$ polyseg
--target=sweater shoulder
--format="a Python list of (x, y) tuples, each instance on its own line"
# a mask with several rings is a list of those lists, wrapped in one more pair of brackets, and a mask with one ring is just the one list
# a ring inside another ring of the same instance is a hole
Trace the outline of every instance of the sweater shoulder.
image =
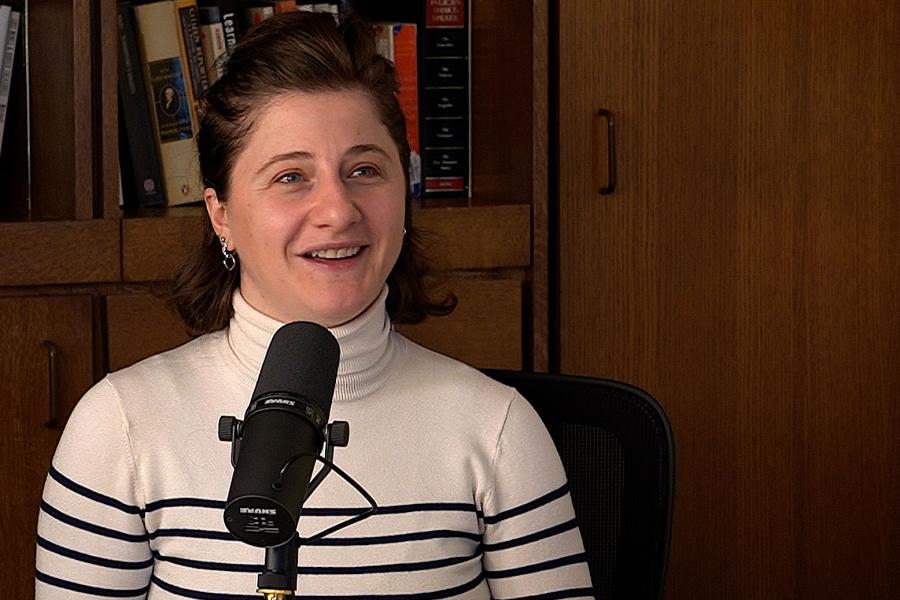
[(184, 377), (194, 375), (203, 370), (215, 367), (219, 362), (218, 358), (225, 330), (198, 337), (170, 350), (149, 357), (107, 375), (107, 379), (114, 388), (128, 387), (134, 383), (144, 384), (151, 382), (156, 385), (167, 380), (183, 380)]
[(492, 406), (496, 409), (505, 412), (514, 398), (518, 396), (516, 390), (491, 378), (476, 368), (456, 359), (427, 348), (399, 334), (395, 334), (402, 354), (404, 372), (415, 378), (422, 391), (427, 391), (440, 396), (450, 394), (463, 402), (477, 403), (479, 407)]

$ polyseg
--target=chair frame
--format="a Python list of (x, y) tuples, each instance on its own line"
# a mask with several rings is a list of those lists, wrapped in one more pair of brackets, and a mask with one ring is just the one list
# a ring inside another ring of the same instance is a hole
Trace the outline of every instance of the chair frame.
[[(578, 425), (592, 424), (614, 435), (621, 443), (626, 464), (620, 517), (621, 528), (616, 544), (616, 562), (612, 593), (614, 598), (650, 598), (658, 600), (663, 597), (671, 536), (675, 479), (675, 456), (674, 437), (668, 417), (660, 403), (647, 392), (635, 386), (611, 379), (491, 369), (483, 369), (487, 375), (518, 390), (533, 406), (553, 436), (557, 428), (567, 424)], [(627, 429), (639, 426), (652, 442), (652, 448), (637, 445), (629, 438)], [(599, 561), (595, 551), (585, 545), (592, 574), (597, 572)], [(637, 501), (628, 503), (627, 499), (644, 498), (644, 494), (654, 494), (650, 512)], [(565, 397), (564, 401), (548, 395), (551, 387)], [(554, 439), (559, 447), (562, 440)], [(598, 586), (595, 575), (595, 591)]]

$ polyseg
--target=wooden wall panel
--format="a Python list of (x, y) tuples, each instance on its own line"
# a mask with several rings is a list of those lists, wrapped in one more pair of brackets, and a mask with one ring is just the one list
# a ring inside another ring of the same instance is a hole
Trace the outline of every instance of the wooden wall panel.
[(122, 294), (106, 296), (106, 312), (108, 337), (108, 369), (113, 372), (152, 355), (175, 347), (184, 343), (190, 339), (185, 327), (178, 315), (169, 309), (161, 298), (148, 294)]
[(84, 220), (78, 221), (19, 223), (0, 223), (0, 239), (5, 255), (13, 259), (0, 261), (0, 286), (12, 286), (112, 282), (120, 279), (120, 233), (118, 220)]
[(444, 282), (439, 289), (451, 291), (458, 297), (459, 303), (455, 311), (449, 316), (432, 318), (416, 325), (398, 325), (397, 330), (420, 344), (480, 368), (522, 369), (523, 362), (522, 282), (515, 280), (489, 280), (455, 279)]

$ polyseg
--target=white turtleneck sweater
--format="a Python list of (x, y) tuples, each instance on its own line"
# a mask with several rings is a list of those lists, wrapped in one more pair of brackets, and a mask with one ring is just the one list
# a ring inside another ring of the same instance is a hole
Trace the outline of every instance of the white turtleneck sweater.
[[(472, 368), (418, 346), (392, 331), (385, 309), (386, 287), (376, 303), (355, 320), (331, 330), (340, 343), (341, 356), (330, 419), (350, 422), (350, 445), (335, 450), (334, 462), (356, 480), (378, 501), (379, 513), (310, 545), (300, 547), (297, 598), (479, 598), (592, 598), (589, 577), (561, 463), (545, 428), (525, 399)], [(36, 599), (133, 598), (254, 599), (265, 550), (234, 540), (223, 525), (223, 510), (232, 475), (229, 444), (217, 440), (218, 417), (245, 413), (266, 348), (279, 323), (251, 308), (237, 292), (234, 297), (235, 314), (229, 327), (105, 377), (84, 396), (68, 421), (45, 485), (38, 524)], [(306, 538), (368, 506), (354, 489), (332, 472), (305, 504), (298, 529)]]

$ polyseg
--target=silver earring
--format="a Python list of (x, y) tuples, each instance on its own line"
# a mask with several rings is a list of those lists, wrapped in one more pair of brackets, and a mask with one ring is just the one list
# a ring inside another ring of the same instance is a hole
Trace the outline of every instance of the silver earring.
[(404, 238), (407, 234), (407, 230), (404, 226), (403, 231), (403, 236)]
[(231, 271), (235, 268), (236, 264), (236, 260), (235, 253), (229, 250), (227, 242), (225, 237), (221, 235), (220, 239), (222, 246), (222, 252), (223, 258), (222, 262), (227, 271)]

